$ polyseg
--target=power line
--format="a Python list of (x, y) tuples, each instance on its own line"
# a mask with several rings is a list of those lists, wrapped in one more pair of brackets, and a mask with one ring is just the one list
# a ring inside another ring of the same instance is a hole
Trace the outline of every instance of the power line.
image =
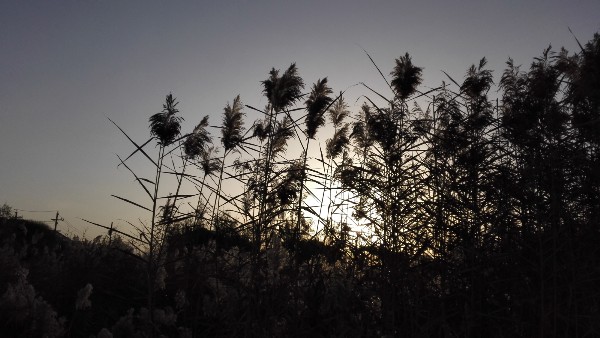
[[(73, 225), (67, 220), (62, 215), (59, 219), (59, 210), (28, 210), (17, 208), (12, 208), (12, 210), (21, 212), (40, 213), (56, 213), (56, 217), (49, 220), (36, 220), (34, 221), (45, 223), (54, 223), (54, 229), (56, 232), (58, 223), (60, 221), (64, 222), (67, 227), (74, 233), (83, 237), (85, 237), (85, 231), (84, 231)], [(119, 231), (114, 228), (112, 231), (123, 234)], [(22, 218), (22, 216), (18, 216), (18, 218)], [(131, 236), (125, 234), (126, 236), (131, 237)], [(95, 223), (91, 223), (95, 225)]]
[(63, 215), (63, 219), (67, 226), (73, 229), (76, 229), (76, 227), (71, 224), (68, 220), (64, 219), (64, 217)]
[(15, 208), (12, 209), (15, 210), (25, 212), (42, 213), (56, 212), (56, 210), (27, 210)]
[(68, 228), (69, 228), (71, 232), (77, 235), (85, 236), (85, 232), (72, 224), (67, 220), (62, 217), (58, 218), (59, 212), (56, 210), (29, 210), (17, 208), (12, 208), (15, 212), (15, 218), (24, 218), (16, 213), (16, 212), (43, 213), (52, 213), (56, 212), (57, 216), (49, 220), (36, 220), (34, 221), (45, 223), (50, 223), (50, 222), (54, 223), (54, 227), (55, 231), (59, 221), (63, 221)]
[(77, 232), (77, 235), (81, 234), (83, 238), (85, 236), (85, 232), (80, 229), (72, 225), (68, 220), (64, 219), (64, 221), (69, 228), (72, 229), (73, 232)]

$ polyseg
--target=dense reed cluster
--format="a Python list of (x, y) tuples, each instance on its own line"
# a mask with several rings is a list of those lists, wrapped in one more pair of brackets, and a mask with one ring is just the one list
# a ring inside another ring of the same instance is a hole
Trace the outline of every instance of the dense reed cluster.
[[(51, 260), (50, 279), (63, 280), (63, 273), (84, 269), (86, 276), (53, 284), (72, 304), (54, 296), (37, 271), (35, 288), (54, 315), (48, 321), (59, 335), (169, 336), (247, 336), (251, 337), (310, 336), (403, 337), (584, 337), (600, 335), (600, 180), (600, 35), (596, 35), (575, 54), (547, 49), (525, 70), (509, 60), (496, 85), (484, 59), (469, 68), (462, 82), (452, 78), (435, 89), (421, 90), (423, 71), (407, 54), (399, 57), (386, 80), (390, 94), (380, 93), (363, 84), (362, 109), (351, 113), (344, 92), (335, 92), (324, 77), (306, 90), (295, 63), (283, 71), (272, 69), (261, 85), (268, 104), (263, 109), (243, 104), (239, 95), (225, 106), (220, 126), (210, 127), (208, 115), (189, 133), (182, 133), (176, 99), (169, 93), (161, 112), (149, 117), (151, 139), (137, 144), (122, 130), (135, 149), (119, 163), (129, 170), (148, 199), (143, 201), (114, 196), (148, 213), (148, 220), (90, 242), (56, 238), (50, 247), (31, 241), (32, 229), (21, 235), (15, 219), (13, 239), (3, 241), (2, 267), (14, 273), (0, 281), (1, 311), (11, 319), (2, 328), (19, 332), (28, 326), (21, 321), (40, 315), (33, 310), (19, 317), (9, 310), (18, 297), (10, 293), (29, 284), (22, 270), (35, 271), (37, 259)], [(155, 177), (141, 177), (127, 162), (130, 157), (145, 157)], [(332, 133), (322, 145), (319, 141), (325, 125)], [(246, 111), (261, 117), (253, 122), (246, 121)], [(498, 98), (490, 97), (490, 90), (498, 88)], [(39, 254), (39, 250), (50, 251), (50, 258)]]

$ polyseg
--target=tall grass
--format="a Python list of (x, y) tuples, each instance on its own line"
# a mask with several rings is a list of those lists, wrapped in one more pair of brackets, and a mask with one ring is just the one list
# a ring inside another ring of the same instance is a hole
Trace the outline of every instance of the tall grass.
[[(467, 70), (462, 83), (447, 75), (451, 83), (423, 91), (421, 87), (423, 70), (406, 54), (397, 58), (388, 78), (370, 58), (390, 90), (382, 94), (364, 83), (361, 109), (353, 114), (347, 106), (345, 93), (334, 96), (326, 78), (318, 79), (307, 93), (295, 63), (282, 72), (273, 68), (261, 84), (268, 103), (264, 110), (243, 105), (239, 96), (225, 107), (220, 137), (221, 151), (214, 150), (206, 116), (192, 132), (181, 137), (175, 99), (169, 94), (162, 111), (150, 118), (151, 135), (159, 147), (155, 159), (131, 139), (136, 155), (144, 155), (156, 172), (153, 181), (133, 175), (150, 199), (151, 206), (118, 197), (150, 213), (151, 222), (142, 229), (148, 276), (148, 305), (152, 313), (158, 271), (164, 265), (164, 252), (169, 232), (181, 231), (190, 237), (203, 231), (245, 239), (251, 247), (247, 256), (236, 253), (238, 273), (244, 281), (236, 291), (248, 297), (239, 323), (243, 328), (272, 327), (264, 334), (275, 334), (277, 324), (298, 330), (288, 315), (283, 324), (270, 323), (278, 308), (297, 313), (318, 313), (318, 303), (305, 294), (317, 283), (328, 283), (343, 268), (364, 305), (378, 327), (369, 334), (396, 336), (485, 336), (502, 323), (513, 325), (504, 334), (560, 335), (572, 332), (580, 320), (567, 313), (575, 307), (559, 296), (573, 285), (559, 277), (564, 270), (579, 278), (569, 267), (580, 254), (572, 246), (578, 237), (593, 230), (598, 218), (597, 139), (589, 125), (596, 125), (596, 96), (598, 37), (579, 54), (569, 56), (566, 51), (554, 56), (549, 49), (533, 63), (529, 71), (522, 71), (510, 61), (500, 81), (501, 104), (487, 96), (495, 83), (484, 59)], [(230, 292), (234, 283), (219, 278), (229, 266), (219, 261), (220, 249), (215, 247), (211, 270), (217, 281), (210, 285), (219, 293)], [(173, 195), (158, 195), (161, 178), (166, 172), (178, 178)], [(243, 108), (259, 113), (261, 117), (245, 130)], [(536, 313), (535, 325), (521, 322), (516, 313)], [(333, 131), (329, 138), (317, 134), (328, 121)], [(510, 258), (521, 261), (521, 271), (507, 268)], [(187, 184), (195, 187), (196, 195), (181, 194)], [(363, 232), (348, 227), (349, 222), (361, 224)], [(307, 196), (322, 205), (308, 205)], [(515, 299), (538, 292), (523, 302)], [(159, 200), (167, 201), (160, 214)], [(286, 282), (291, 291), (282, 294)], [(519, 256), (531, 254), (535, 261)], [(193, 229), (186, 228), (193, 217)], [(520, 284), (526, 291), (513, 289)]]

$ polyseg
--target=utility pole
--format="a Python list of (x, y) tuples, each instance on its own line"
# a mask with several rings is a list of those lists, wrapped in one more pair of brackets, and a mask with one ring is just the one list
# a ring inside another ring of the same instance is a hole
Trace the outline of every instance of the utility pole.
[(111, 224), (110, 228), (108, 232), (109, 238), (109, 246), (112, 242), (112, 238), (113, 228), (113, 222), (111, 222)]
[(64, 221), (64, 218), (59, 218), (59, 213), (57, 210), (56, 215), (54, 219), (50, 219), (53, 220), (55, 222), (54, 225), (54, 232), (58, 231), (57, 230), (57, 227), (58, 221)]

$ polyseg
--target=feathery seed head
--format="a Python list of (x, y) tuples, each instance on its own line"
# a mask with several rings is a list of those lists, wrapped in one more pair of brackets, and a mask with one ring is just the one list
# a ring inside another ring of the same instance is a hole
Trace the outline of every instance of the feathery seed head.
[(292, 63), (288, 69), (279, 77), (279, 70), (272, 68), (269, 74), (269, 79), (262, 81), (263, 87), (263, 92), (269, 101), (273, 109), (277, 112), (284, 110), (295, 103), (301, 97), (301, 91), (304, 87), (304, 83), (301, 77), (299, 75), (295, 63)]
[(391, 73), (390, 73), (393, 77), (391, 84), (396, 92), (400, 99), (405, 100), (413, 94), (422, 81), (422, 72), (423, 68), (413, 65), (411, 58), (407, 52), (405, 55), (396, 60), (396, 65)]
[(157, 138), (160, 145), (166, 146), (172, 143), (180, 133), (182, 117), (176, 115), (179, 111), (176, 107), (178, 103), (171, 93), (166, 96), (166, 102), (164, 103), (162, 112), (154, 114), (149, 118), (151, 135)]
[(309, 138), (313, 139), (319, 127), (321, 127), (325, 122), (324, 114), (326, 109), (330, 104), (332, 100), (330, 96), (333, 92), (327, 83), (327, 77), (319, 80), (315, 83), (308, 99), (306, 100), (307, 114), (305, 122), (306, 124), (306, 131)]

